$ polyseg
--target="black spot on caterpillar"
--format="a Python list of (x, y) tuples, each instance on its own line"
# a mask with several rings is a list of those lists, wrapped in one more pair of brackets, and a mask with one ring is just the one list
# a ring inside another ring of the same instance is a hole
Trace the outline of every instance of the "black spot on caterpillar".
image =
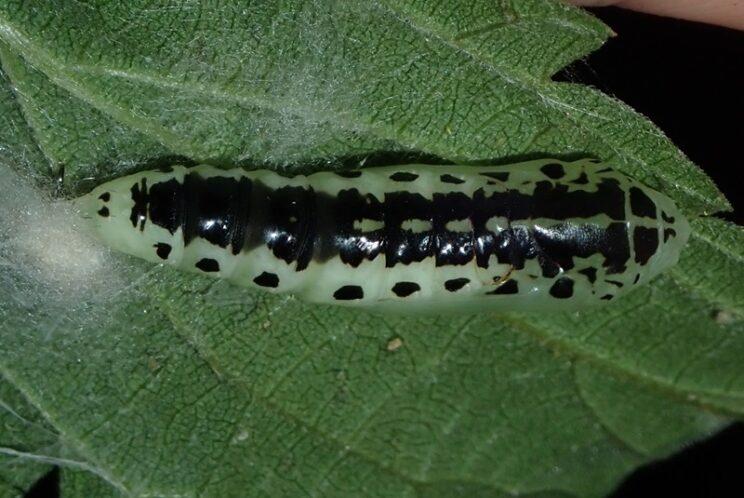
[(509, 180), (509, 173), (504, 171), (497, 171), (493, 172), (484, 172), (480, 175), (490, 178), (503, 182), (505, 182)]
[(402, 297), (406, 297), (420, 290), (420, 286), (416, 283), (412, 282), (397, 282), (391, 289), (397, 296)]
[(390, 176), (390, 179), (397, 182), (411, 182), (417, 179), (418, 175), (413, 173), (405, 172), (396, 172)]
[(218, 263), (216, 260), (209, 258), (202, 258), (197, 262), (195, 266), (199, 269), (205, 272), (218, 272), (220, 268)]
[(457, 278), (451, 279), (446, 281), (444, 285), (446, 290), (450, 292), (455, 292), (459, 290), (469, 283), (471, 281), (467, 278)]
[(648, 228), (639, 226), (634, 229), (633, 234), (635, 253), (635, 261), (643, 265), (647, 264), (649, 260), (655, 253), (659, 246), (659, 236), (657, 228)]
[(566, 174), (562, 165), (558, 163), (549, 163), (542, 167), (541, 170), (547, 177), (556, 180), (561, 178)]
[(363, 290), (361, 286), (351, 285), (347, 285), (338, 289), (334, 292), (333, 297), (337, 300), (358, 300), (363, 298), (364, 296)]
[(589, 267), (578, 271), (587, 277), (590, 283), (594, 283), (596, 281), (597, 269), (593, 267)]
[(498, 286), (495, 290), (486, 293), (492, 295), (499, 295), (518, 294), (519, 291), (518, 284), (515, 280), (509, 280)]
[(448, 174), (444, 174), (440, 176), (440, 181), (444, 182), (445, 183), (456, 184), (460, 184), (465, 183), (465, 181), (461, 179)]
[(166, 260), (171, 252), (172, 248), (169, 244), (165, 243), (157, 243), (153, 245), (156, 249), (156, 253), (159, 258)]
[(344, 171), (336, 171), (335, 174), (341, 177), (346, 178), (357, 178), (361, 176), (362, 172), (358, 170), (346, 170)]
[(571, 278), (563, 277), (555, 281), (555, 283), (551, 286), (550, 291), (550, 295), (556, 298), (561, 299), (567, 299), (573, 297), (573, 288), (574, 282)]
[(278, 287), (279, 283), (279, 279), (276, 274), (264, 271), (258, 276), (253, 279), (253, 282), (258, 286), (270, 288), (274, 288)]
[(652, 219), (656, 218), (656, 207), (653, 201), (638, 187), (631, 187), (630, 192), (630, 202), (632, 213), (637, 216), (642, 217), (652, 218)]

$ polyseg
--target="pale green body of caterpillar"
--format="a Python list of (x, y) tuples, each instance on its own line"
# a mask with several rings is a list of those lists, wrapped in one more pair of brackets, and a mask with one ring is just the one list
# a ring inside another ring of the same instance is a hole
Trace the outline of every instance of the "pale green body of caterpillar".
[(218, 169), (205, 165), (189, 168), (178, 166), (138, 173), (105, 183), (76, 201), (101, 239), (110, 247), (149, 260), (275, 292), (290, 292), (307, 301), (407, 312), (576, 309), (611, 301), (675, 264), (690, 232), (688, 223), (669, 198), (592, 159), (569, 162), (547, 159), (500, 166), (448, 166), (415, 164), (285, 177), (269, 170)]

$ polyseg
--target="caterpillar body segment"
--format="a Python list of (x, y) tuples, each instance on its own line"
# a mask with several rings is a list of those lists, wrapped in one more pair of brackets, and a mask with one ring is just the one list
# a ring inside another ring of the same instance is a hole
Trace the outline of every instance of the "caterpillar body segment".
[(403, 311), (575, 309), (611, 301), (676, 263), (690, 232), (688, 223), (669, 198), (593, 160), (566, 162), (549, 159), (502, 166), (403, 165), (287, 177), (271, 171), (220, 170), (206, 165), (141, 172), (105, 183), (76, 201), (81, 210), (90, 217), (95, 231), (110, 247), (152, 261), (275, 292), (290, 292), (312, 302), (362, 306)]

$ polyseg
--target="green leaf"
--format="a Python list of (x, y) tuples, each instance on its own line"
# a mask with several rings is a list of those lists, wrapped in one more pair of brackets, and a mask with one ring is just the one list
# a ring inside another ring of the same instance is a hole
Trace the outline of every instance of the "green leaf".
[(334, 2), (299, 2), (226, 5), (214, 12), (196, 2), (174, 9), (116, 3), (93, 5), (59, 1), (40, 11), (12, 1), (0, 9), (0, 31), (9, 45), (58, 85), (112, 117), (156, 139), (176, 153), (214, 162), (296, 162), (359, 154), (378, 148), (416, 149), (454, 160), (473, 161), (547, 154), (589, 155), (618, 160), (620, 167), (647, 183), (661, 186), (692, 213), (709, 213), (729, 207), (710, 181), (651, 124), (615, 100), (584, 88), (551, 82), (546, 76), (565, 62), (598, 45), (610, 31), (595, 20), (572, 8), (543, 0), (526, 0), (494, 3), (483, 1), (451, 14), (436, 2), (351, 2), (341, 7)]
[(4, 72), (0, 70), (0, 156), (6, 166), (15, 165), (15, 170), (27, 170), (36, 171), (47, 181), (51, 171), (35, 140), (32, 129), (26, 124), (22, 113), (16, 101), (14, 93), (11, 88), (11, 84)]
[[(603, 310), (556, 314), (488, 314), (434, 318), (383, 316), (301, 303), (289, 297), (271, 296), (115, 256), (71, 287), (54, 278), (56, 269), (39, 265), (12, 245), (0, 244), (0, 371), (9, 389), (57, 439), (56, 453), (43, 453), (30, 435), (18, 439), (27, 454), (52, 457), (62, 466), (62, 492), (69, 495), (338, 496), (596, 496), (608, 493), (627, 472), (712, 432), (744, 412), (744, 372), (739, 365), (744, 349), (744, 235), (741, 229), (718, 219), (694, 219), (693, 236), (678, 266), (649, 285)], [(221, 164), (259, 164), (290, 169), (335, 167), (379, 153), (419, 152), (467, 162), (502, 161), (537, 156), (592, 155), (615, 160), (625, 172), (671, 195), (692, 217), (729, 206), (710, 181), (649, 122), (620, 103), (589, 88), (550, 82), (551, 73), (602, 44), (610, 30), (579, 10), (543, 0), (475, 1), (454, 8), (446, 3), (410, 0), (403, 2), (239, 2), (212, 8), (199, 3), (48, 2), (42, 10), (22, 1), (0, 4), (0, 61), (5, 72), (0, 90), (0, 182), (23, 182), (10, 171), (32, 174), (48, 190), (61, 165), (70, 191), (84, 190), (106, 178), (181, 156)], [(0, 202), (0, 243), (10, 236), (11, 215), (29, 200), (14, 192)], [(0, 431), (4, 446), (14, 433), (6, 424)]]
[(64, 498), (87, 498), (92, 496), (98, 498), (119, 498), (125, 495), (118, 489), (112, 486), (103, 479), (90, 472), (75, 470), (68, 467), (62, 469), (60, 480), (60, 486), (63, 491)]
[(51, 469), (51, 462), (46, 457), (56, 455), (57, 436), (51, 427), (46, 424), (41, 416), (6, 379), (0, 377), (0, 497), (20, 497), (42, 476)]
[(4, 69), (14, 84), (18, 104), (29, 125), (40, 148), (57, 168), (64, 167), (65, 180), (80, 182), (92, 176), (102, 178), (113, 175), (116, 170), (111, 168), (117, 164), (135, 164), (172, 153), (158, 142), (117, 122), (93, 107), (81, 105), (80, 101), (58, 86), (51, 84), (45, 75), (26, 64), (24, 60), (10, 50), (3, 43), (0, 47), (0, 60)]

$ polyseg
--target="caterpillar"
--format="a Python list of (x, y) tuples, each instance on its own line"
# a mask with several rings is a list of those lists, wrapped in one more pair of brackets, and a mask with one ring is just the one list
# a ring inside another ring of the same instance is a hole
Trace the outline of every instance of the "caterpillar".
[(269, 170), (218, 169), (204, 164), (190, 168), (175, 166), (137, 173), (102, 184), (75, 202), (98, 236), (110, 247), (138, 257), (274, 292), (289, 292), (312, 302), (404, 311), (551, 310), (576, 309), (612, 301), (675, 264), (691, 230), (687, 221), (668, 197), (631, 179), (601, 162), (589, 158), (572, 162), (546, 159), (501, 166), (445, 166), (418, 164), (285, 176)]

